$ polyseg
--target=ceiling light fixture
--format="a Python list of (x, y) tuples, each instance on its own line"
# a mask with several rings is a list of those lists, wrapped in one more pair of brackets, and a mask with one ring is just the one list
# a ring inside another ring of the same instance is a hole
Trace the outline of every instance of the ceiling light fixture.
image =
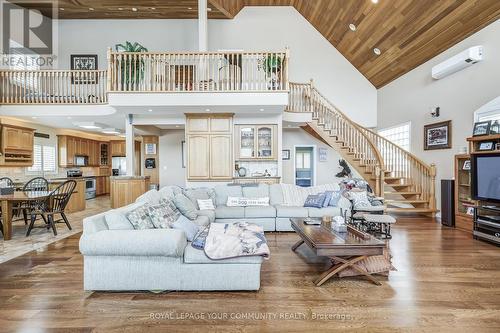
[(121, 11), (124, 9), (120, 7), (119, 6), (118, 10)]
[(64, 11), (66, 9), (62, 8), (59, 8), (60, 11)]
[(186, 8), (189, 10), (190, 10), (194, 9), (191, 7)]
[(261, 111), (261, 112), (265, 110), (262, 108), (260, 108), (259, 111)]
[(375, 55), (379, 56), (381, 54), (381, 50), (378, 48), (374, 48), (373, 51)]
[(152, 109), (148, 109), (148, 112), (152, 112), (153, 110)]
[(177, 128), (181, 127), (179, 125), (175, 125), (176, 129)]
[(76, 122), (72, 124), (75, 125), (75, 126), (86, 129), (100, 129), (104, 128), (105, 125), (94, 122), (90, 121), (92, 122)]
[(133, 12), (137, 12), (138, 9), (134, 7), (132, 9)]
[(90, 11), (94, 11), (94, 8), (90, 7), (89, 10)]
[(351, 23), (350, 25), (349, 23), (349, 29), (352, 31), (356, 31), (357, 28), (355, 24)]
[(156, 8), (154, 7), (150, 7), (151, 10), (156, 10)]
[(371, 0), (372, 3), (377, 4), (378, 2), (378, 0)]
[(211, 11), (213, 10), (209, 7), (208, 6), (207, 11), (211, 12), (209, 11)]
[(102, 133), (107, 134), (114, 134), (116, 135), (121, 134), (121, 131), (117, 129), (113, 128), (107, 128), (102, 130)]
[(39, 117), (34, 116), (30, 117), (33, 119), (37, 119)]
[(208, 108), (204, 110), (207, 112), (210, 112), (210, 109)]

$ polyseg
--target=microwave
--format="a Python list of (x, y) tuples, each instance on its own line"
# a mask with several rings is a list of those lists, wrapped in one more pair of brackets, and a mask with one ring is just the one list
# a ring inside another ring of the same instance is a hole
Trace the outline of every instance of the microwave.
[(75, 160), (74, 162), (75, 166), (87, 166), (88, 164), (88, 157), (86, 156), (75, 156)]

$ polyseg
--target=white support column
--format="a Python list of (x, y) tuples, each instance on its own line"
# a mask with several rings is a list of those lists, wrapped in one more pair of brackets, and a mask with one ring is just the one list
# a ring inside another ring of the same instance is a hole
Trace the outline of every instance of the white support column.
[(134, 162), (135, 156), (135, 150), (134, 152), (135, 144), (134, 134), (133, 119), (133, 115), (129, 113), (126, 117), (125, 132), (126, 138), (125, 136), (126, 142), (126, 168), (127, 176), (134, 176), (135, 160)]
[(199, 51), (202, 52), (206, 52), (208, 49), (208, 43), (207, 38), (208, 32), (207, 19), (208, 21), (207, 8), (207, 0), (198, 0), (198, 23), (199, 45)]

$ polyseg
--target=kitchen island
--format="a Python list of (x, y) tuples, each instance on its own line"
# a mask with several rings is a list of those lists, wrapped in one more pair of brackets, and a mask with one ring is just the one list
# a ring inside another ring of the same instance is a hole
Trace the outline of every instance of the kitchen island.
[(150, 178), (149, 176), (110, 176), (110, 184), (111, 190), (110, 192), (111, 208), (118, 208), (129, 204), (134, 202), (138, 197), (144, 193), (149, 190)]

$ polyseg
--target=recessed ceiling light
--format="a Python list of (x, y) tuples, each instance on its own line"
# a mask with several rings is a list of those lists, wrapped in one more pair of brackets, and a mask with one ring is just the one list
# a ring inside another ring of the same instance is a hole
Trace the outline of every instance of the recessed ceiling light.
[(260, 108), (259, 111), (261, 111), (261, 112), (265, 110), (262, 108)]
[(134, 7), (133, 6), (132, 11), (137, 12), (138, 9)]
[(349, 29), (352, 31), (356, 31), (357, 28), (356, 25), (355, 26), (352, 22), (350, 25), (349, 23)]
[(60, 11), (64, 11), (66, 9), (62, 8), (59, 8)]
[(90, 11), (94, 11), (94, 8), (90, 7), (89, 10)]
[(213, 10), (209, 7), (208, 6), (207, 11), (211, 12), (209, 11), (211, 11)]
[(153, 110), (152, 109), (148, 109), (148, 112), (152, 112)]
[(191, 7), (186, 8), (189, 10), (190, 10), (194, 9)]
[(207, 112), (210, 112), (210, 109), (208, 108), (204, 110)]
[(177, 128), (181, 127), (179, 125), (175, 125), (176, 129)]
[(34, 116), (30, 117), (33, 119), (37, 119), (39, 117)]
[(381, 50), (378, 48), (374, 48), (373, 50), (374, 54), (378, 56), (379, 55), (381, 54)]
[(72, 124), (75, 125), (75, 126), (86, 129), (101, 129), (105, 126), (91, 121), (89, 122), (76, 122)]
[(377, 4), (378, 2), (378, 0), (371, 0), (372, 3)]
[(156, 8), (154, 7), (150, 7), (151, 10), (156, 10)]
[(120, 8), (117, 9), (121, 11), (124, 9), (120, 7)]

